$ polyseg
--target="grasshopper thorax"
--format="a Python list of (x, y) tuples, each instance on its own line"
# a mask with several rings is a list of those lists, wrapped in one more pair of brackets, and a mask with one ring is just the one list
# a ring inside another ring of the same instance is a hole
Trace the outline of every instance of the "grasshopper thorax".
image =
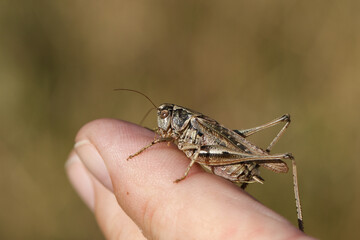
[(190, 120), (192, 113), (191, 111), (183, 107), (177, 105), (166, 103), (164, 103), (158, 107), (157, 116), (158, 125), (159, 129), (163, 130), (164, 131), (169, 131), (170, 128), (172, 130), (170, 131), (178, 132), (184, 130), (188, 124)]

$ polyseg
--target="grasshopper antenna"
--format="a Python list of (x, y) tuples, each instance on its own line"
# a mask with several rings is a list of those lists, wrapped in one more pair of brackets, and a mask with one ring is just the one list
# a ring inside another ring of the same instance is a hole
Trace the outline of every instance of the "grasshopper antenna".
[[(137, 93), (143, 96), (148, 99), (153, 106), (157, 109), (157, 107), (150, 98), (143, 93), (139, 91), (131, 89), (121, 88), (117, 89), (114, 89), (114, 91), (129, 91)], [(149, 113), (149, 112), (144, 116), (146, 117)]]
[(150, 108), (139, 123), (139, 124), (141, 127), (144, 121), (150, 113), (152, 110), (157, 109), (155, 108)]

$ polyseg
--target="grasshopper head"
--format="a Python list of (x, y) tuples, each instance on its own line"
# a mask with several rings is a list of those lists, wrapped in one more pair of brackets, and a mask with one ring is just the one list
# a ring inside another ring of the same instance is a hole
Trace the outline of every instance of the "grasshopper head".
[(176, 132), (183, 130), (188, 124), (189, 120), (190, 122), (191, 113), (189, 110), (183, 107), (172, 104), (171, 104), (166, 103), (159, 106), (157, 114), (158, 116), (158, 127), (165, 131), (166, 131), (170, 128)]
[(171, 124), (172, 115), (174, 106), (175, 105), (166, 103), (164, 104), (163, 104), (158, 107), (157, 114), (158, 127), (165, 131), (166, 131), (170, 128)]

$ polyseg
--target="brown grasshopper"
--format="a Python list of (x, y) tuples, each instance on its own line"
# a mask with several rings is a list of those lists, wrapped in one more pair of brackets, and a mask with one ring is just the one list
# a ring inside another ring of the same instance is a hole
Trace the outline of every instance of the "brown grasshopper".
[[(244, 190), (248, 184), (256, 182), (263, 183), (259, 170), (260, 166), (264, 167), (277, 173), (285, 173), (289, 171), (287, 165), (283, 160), (289, 158), (292, 162), (293, 180), (299, 230), (304, 231), (298, 186), (297, 171), (294, 158), (290, 153), (280, 154), (269, 154), (273, 146), (274, 146), (290, 124), (290, 116), (287, 114), (263, 125), (249, 129), (239, 130), (231, 130), (218, 123), (218, 122), (200, 113), (174, 104), (166, 103), (162, 104), (158, 107), (145, 95), (140, 92), (129, 89), (116, 89), (119, 90), (126, 90), (136, 92), (146, 97), (154, 106), (157, 110), (157, 116), (158, 128), (154, 131), (160, 136), (148, 145), (144, 147), (134, 154), (129, 156), (128, 160), (138, 155), (155, 144), (162, 142), (173, 142), (191, 161), (186, 170), (184, 176), (174, 181), (177, 183), (185, 179), (194, 163), (200, 164), (203, 168), (212, 173), (222, 177), (241, 186)], [(286, 123), (265, 150), (264, 150), (248, 141), (247, 137), (260, 131), (283, 122)]]

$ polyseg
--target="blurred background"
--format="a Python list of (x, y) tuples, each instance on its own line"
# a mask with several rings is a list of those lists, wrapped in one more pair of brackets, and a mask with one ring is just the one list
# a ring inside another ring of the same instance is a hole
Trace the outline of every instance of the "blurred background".
[[(0, 239), (103, 239), (92, 215), (70, 186), (64, 171), (64, 163), (74, 143), (75, 134), (83, 124), (98, 118), (118, 118), (138, 123), (152, 105), (142, 96), (128, 92), (114, 92), (113, 88), (131, 88), (145, 93), (157, 104), (169, 102), (185, 106), (203, 113), (234, 129), (249, 128), (271, 120), (285, 113), (291, 113), (292, 123), (284, 136), (274, 148), (272, 152), (292, 152), (297, 160), (306, 233), (322, 239), (353, 239), (360, 234), (360, 189), (359, 128), (360, 80), (360, 2), (355, 0), (329, 1), (262, 0), (258, 1), (79, 1), (1, 0), (0, 5), (0, 184), (1, 188), (0, 207)], [(296, 215), (291, 174), (276, 174), (263, 169), (262, 174), (266, 181), (265, 185), (253, 184), (247, 190), (263, 203), (296, 224)], [(280, 127), (256, 134), (252, 139), (258, 145), (266, 147)], [(155, 113), (151, 112), (143, 124), (148, 127), (156, 127)]]

